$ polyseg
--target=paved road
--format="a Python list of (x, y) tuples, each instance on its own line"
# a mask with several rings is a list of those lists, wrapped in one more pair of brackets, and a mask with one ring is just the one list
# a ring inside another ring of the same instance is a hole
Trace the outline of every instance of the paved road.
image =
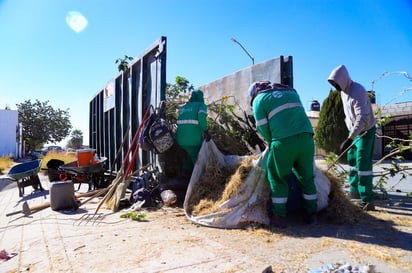
[[(0, 263), (0, 272), (209, 272), (261, 272), (270, 265), (275, 272), (306, 272), (326, 264), (344, 261), (353, 264), (374, 264), (378, 272), (403, 273), (412, 271), (412, 208), (410, 199), (384, 202), (377, 205), (378, 211), (365, 214), (361, 222), (353, 225), (334, 225), (323, 221), (317, 226), (309, 227), (298, 221), (291, 220), (290, 226), (287, 230), (271, 229), (231, 230), (209, 228), (195, 225), (189, 222), (181, 208), (165, 208), (154, 211), (147, 211), (147, 221), (138, 222), (120, 218), (120, 214), (105, 210), (100, 210), (102, 218), (98, 219), (94, 212), (99, 200), (94, 199), (76, 211), (54, 211), (48, 208), (25, 217), (19, 214), (6, 218), (6, 213), (20, 209), (25, 200), (32, 206), (49, 201), (50, 184), (46, 176), (40, 176), (45, 191), (30, 193), (30, 187), (26, 188), (26, 196), (19, 198), (17, 187), (9, 183), (0, 192), (0, 248), (10, 253), (16, 253), (15, 257)], [(94, 217), (85, 221), (81, 218), (90, 214)], [(86, 191), (86, 185), (83, 186), (80, 191)], [(401, 189), (408, 189), (406, 184)]]

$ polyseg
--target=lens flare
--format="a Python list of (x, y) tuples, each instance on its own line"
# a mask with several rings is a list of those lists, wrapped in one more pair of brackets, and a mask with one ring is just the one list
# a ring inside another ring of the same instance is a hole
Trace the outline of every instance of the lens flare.
[(71, 11), (67, 13), (66, 18), (66, 22), (72, 30), (78, 33), (82, 32), (87, 26), (88, 22), (86, 18), (79, 12), (75, 11)]

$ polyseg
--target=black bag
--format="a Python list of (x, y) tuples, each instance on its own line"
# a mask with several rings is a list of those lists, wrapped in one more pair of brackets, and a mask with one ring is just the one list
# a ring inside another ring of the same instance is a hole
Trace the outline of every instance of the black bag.
[(157, 113), (155, 112), (153, 112), (145, 122), (141, 133), (139, 137), (139, 145), (142, 150), (147, 151), (152, 151), (153, 149), (153, 144), (150, 138), (150, 131), (151, 127), (157, 118)]
[(155, 121), (151, 127), (149, 133), (151, 141), (153, 145), (154, 151), (156, 153), (163, 153), (170, 149), (173, 145), (174, 143), (174, 139), (171, 133), (170, 126), (167, 121), (161, 118)]
[(163, 153), (172, 147), (174, 143), (174, 139), (171, 132), (171, 128), (168, 122), (164, 119), (165, 113), (165, 105), (163, 101), (159, 103), (159, 108), (151, 114), (147, 120), (145, 121), (141, 135), (139, 137), (139, 144), (142, 150), (147, 151), (151, 151), (158, 154)]

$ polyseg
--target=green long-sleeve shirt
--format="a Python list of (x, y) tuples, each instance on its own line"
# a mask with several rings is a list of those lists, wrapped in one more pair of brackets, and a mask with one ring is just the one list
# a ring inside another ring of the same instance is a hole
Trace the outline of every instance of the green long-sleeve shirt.
[(253, 111), (256, 122), (257, 129), (264, 139), (269, 142), (277, 140), (301, 133), (307, 132), (313, 134), (313, 129), (303, 107), (297, 92), (292, 89), (290, 90), (272, 90), (261, 93), (257, 95), (253, 102)]
[(176, 135), (176, 139), (178, 144), (182, 146), (200, 146), (202, 142), (202, 139), (204, 131), (208, 130), (207, 117), (207, 107), (204, 102), (203, 93), (199, 90), (195, 90), (192, 94), (190, 100), (180, 109), (177, 124), (178, 125)]

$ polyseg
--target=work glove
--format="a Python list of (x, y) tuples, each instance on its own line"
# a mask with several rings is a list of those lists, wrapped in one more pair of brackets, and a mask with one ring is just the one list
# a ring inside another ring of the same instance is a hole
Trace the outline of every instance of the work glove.
[(203, 135), (203, 139), (207, 141), (205, 142), (209, 142), (211, 140), (211, 136), (208, 130), (204, 131)]
[(340, 151), (343, 153), (346, 150), (352, 145), (353, 141), (352, 139), (348, 138), (346, 139), (344, 140), (346, 141), (343, 141), (340, 147)]

